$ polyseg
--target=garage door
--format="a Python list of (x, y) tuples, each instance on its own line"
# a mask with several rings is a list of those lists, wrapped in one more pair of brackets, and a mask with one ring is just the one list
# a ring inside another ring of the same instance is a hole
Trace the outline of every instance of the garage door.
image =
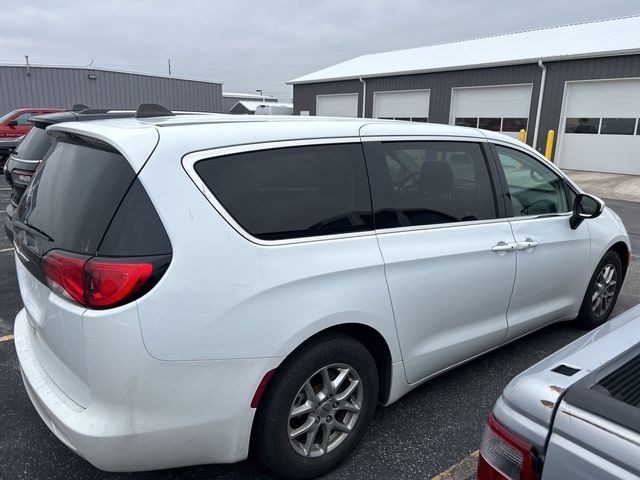
[(518, 85), (460, 88), (452, 88), (452, 109), (450, 123), (453, 124), (501, 132), (518, 139), (520, 129), (527, 129), (531, 103), (532, 85), (528, 84)]
[(640, 79), (619, 80), (567, 82), (564, 101), (555, 161), (561, 168), (640, 175), (640, 133), (638, 123), (640, 115)]
[(380, 118), (428, 122), (430, 90), (412, 90), (408, 91), (374, 92), (373, 101), (373, 113), (375, 118)]
[(358, 94), (335, 94), (333, 95), (318, 95), (316, 98), (316, 111), (318, 116), (352, 117), (358, 117)]

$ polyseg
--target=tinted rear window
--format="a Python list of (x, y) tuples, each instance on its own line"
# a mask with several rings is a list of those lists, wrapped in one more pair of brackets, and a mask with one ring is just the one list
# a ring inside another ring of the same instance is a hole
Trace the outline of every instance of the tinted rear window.
[(18, 147), (16, 152), (16, 156), (21, 159), (28, 160), (42, 160), (51, 146), (51, 140), (44, 129), (40, 128), (34, 127), (28, 133)]
[(358, 144), (321, 145), (259, 151), (215, 158), (198, 162), (195, 167), (198, 174), (218, 200), (238, 223), (251, 234), (262, 239), (282, 239), (354, 232), (372, 229), (372, 217), (367, 176), (362, 147)]
[(95, 253), (108, 225), (121, 201), (135, 177), (135, 173), (125, 158), (111, 147), (100, 142), (80, 138), (62, 137), (54, 146), (36, 173), (32, 182), (19, 204), (15, 217), (17, 221), (42, 234), (33, 236), (36, 244), (31, 246), (42, 255), (52, 247), (79, 253)]

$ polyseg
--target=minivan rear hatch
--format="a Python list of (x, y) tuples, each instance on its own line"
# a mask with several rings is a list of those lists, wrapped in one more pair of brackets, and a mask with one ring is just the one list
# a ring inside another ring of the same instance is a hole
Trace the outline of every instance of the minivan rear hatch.
[[(53, 382), (72, 400), (82, 407), (87, 406), (90, 396), (83, 326), (83, 316), (87, 306), (94, 308), (111, 308), (131, 301), (131, 296), (122, 295), (119, 289), (143, 264), (136, 255), (146, 254), (146, 234), (157, 237), (155, 254), (170, 254), (170, 245), (155, 211), (128, 160), (112, 146), (94, 138), (68, 133), (54, 132), (54, 143), (16, 209), (13, 224), (19, 286), (30, 326), (31, 341), (36, 355)], [(167, 256), (160, 255), (143, 265), (149, 269), (143, 283), (133, 286), (140, 291), (147, 287), (146, 280), (167, 266)], [(93, 260), (96, 269), (103, 268), (96, 282), (108, 286), (89, 299), (85, 291), (95, 292), (96, 277), (86, 277), (86, 271)], [(133, 270), (123, 273), (117, 269), (124, 263), (117, 260), (127, 256), (125, 267)]]

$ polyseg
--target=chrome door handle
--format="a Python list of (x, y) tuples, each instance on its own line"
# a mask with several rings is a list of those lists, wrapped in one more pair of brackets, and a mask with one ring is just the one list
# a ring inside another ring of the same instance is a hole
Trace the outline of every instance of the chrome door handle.
[(526, 250), (534, 248), (538, 246), (539, 244), (540, 243), (531, 239), (527, 239), (526, 241), (521, 242), (517, 242), (517, 250)]
[(499, 252), (514, 251), (517, 249), (517, 243), (508, 243), (501, 241), (495, 245), (491, 247), (491, 251), (495, 252)]

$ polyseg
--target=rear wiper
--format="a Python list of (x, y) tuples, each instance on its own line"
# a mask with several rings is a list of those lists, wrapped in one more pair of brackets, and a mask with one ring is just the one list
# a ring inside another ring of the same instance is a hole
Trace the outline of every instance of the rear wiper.
[(35, 234), (51, 242), (55, 240), (46, 233), (40, 229), (31, 225), (22, 222), (14, 218), (12, 221), (13, 226), (21, 229), (30, 233)]

